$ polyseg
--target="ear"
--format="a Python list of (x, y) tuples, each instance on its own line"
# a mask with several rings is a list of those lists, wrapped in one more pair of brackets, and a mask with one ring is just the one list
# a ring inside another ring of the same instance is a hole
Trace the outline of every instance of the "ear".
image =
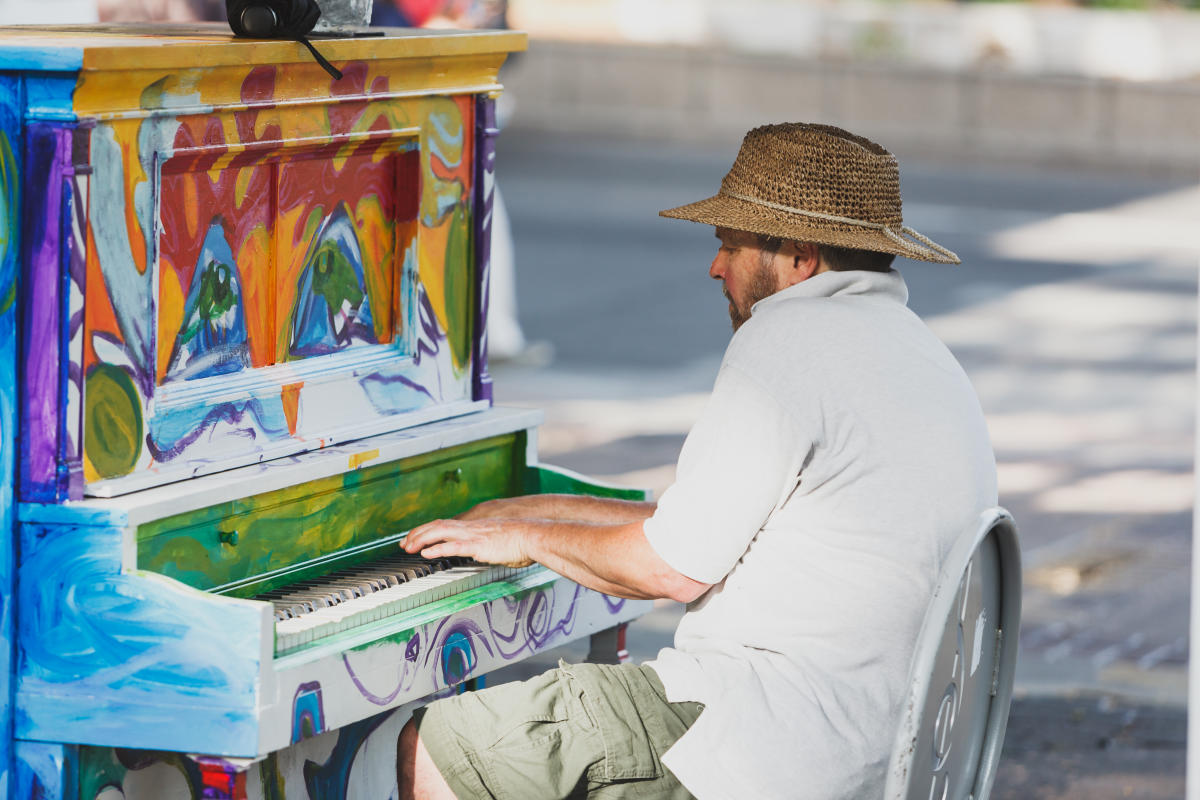
[(790, 242), (787, 254), (791, 261), (790, 267), (786, 274), (787, 285), (792, 285), (806, 280), (821, 271), (820, 251), (817, 245), (807, 242)]

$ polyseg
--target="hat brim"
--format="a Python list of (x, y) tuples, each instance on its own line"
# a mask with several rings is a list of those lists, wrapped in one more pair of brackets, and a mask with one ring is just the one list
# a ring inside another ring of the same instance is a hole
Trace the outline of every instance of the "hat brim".
[(719, 194), (707, 199), (659, 212), (660, 216), (691, 221), (784, 239), (888, 253), (916, 260), (936, 263), (959, 264), (960, 260), (954, 253), (943, 248), (943, 253), (910, 236), (902, 237), (898, 233), (890, 236), (882, 230), (794, 214), (725, 195)]

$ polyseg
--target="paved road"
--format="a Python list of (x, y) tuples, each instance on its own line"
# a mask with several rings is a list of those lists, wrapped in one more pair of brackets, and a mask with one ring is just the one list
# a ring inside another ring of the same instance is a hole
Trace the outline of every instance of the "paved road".
[[(962, 360), (982, 397), (999, 460), (1002, 502), (1015, 513), (1021, 530), (1026, 576), (1018, 685), (1022, 697), (1066, 696), (1075, 691), (1108, 693), (1126, 702), (1179, 707), (1185, 702), (1192, 483), (1197, 252), (1188, 238), (1200, 213), (1200, 188), (1133, 176), (905, 163), (902, 158), (906, 222), (962, 255), (958, 268), (898, 262), (910, 285), (911, 303)], [(656, 217), (657, 210), (712, 194), (733, 152), (510, 135), (501, 140), (499, 179), (514, 223), (521, 315), (527, 336), (552, 343), (556, 355), (550, 365), (500, 365), (495, 369), (499, 401), (536, 405), (548, 411), (541, 443), (544, 458), (585, 472), (658, 489), (668, 486), (681, 439), (701, 407), (729, 333), (724, 301), (705, 273), (714, 249), (711, 228)], [(667, 642), (677, 609), (665, 605), (643, 624), (632, 645), (636, 657), (647, 657)], [(1182, 787), (1178, 774), (1162, 797)]]

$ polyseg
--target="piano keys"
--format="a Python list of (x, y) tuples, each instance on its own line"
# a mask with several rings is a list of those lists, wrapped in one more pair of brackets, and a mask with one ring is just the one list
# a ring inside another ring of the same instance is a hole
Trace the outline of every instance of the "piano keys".
[[(540, 566), (505, 568), (450, 559), (427, 565), (398, 548), (408, 530), (488, 499), (532, 492), (580, 492), (640, 500), (644, 493), (604, 486), (538, 462), (538, 411), (493, 407), (485, 333), (497, 72), (506, 54), (524, 47), (524, 35), (506, 32), (389, 31), (384, 37), (323, 40), (320, 47), (347, 77), (334, 83), (297, 43), (233, 41), (222, 28), (98, 28), (0, 29), (0, 210), (7, 210), (8, 241), (0, 243), (0, 288), (21, 279), (0, 308), (0, 425), (8, 436), (0, 473), (19, 461), (16, 510), (0, 505), (14, 534), (0, 561), (7, 638), (13, 642), (12, 739), (0, 742), (14, 796), (76, 800), (386, 796), (394, 782), (394, 738), (413, 705), (460, 688), (491, 670), (578, 637), (609, 631), (649, 608), (581, 588)], [(16, 306), (22, 319), (18, 342), (10, 335)]]

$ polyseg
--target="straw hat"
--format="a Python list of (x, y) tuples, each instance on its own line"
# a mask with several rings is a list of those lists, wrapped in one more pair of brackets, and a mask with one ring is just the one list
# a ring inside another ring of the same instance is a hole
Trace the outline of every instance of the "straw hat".
[(898, 163), (895, 157), (878, 144), (830, 125), (786, 123), (756, 127), (746, 135), (732, 168), (722, 181), (720, 191), (711, 198), (660, 212), (662, 216), (681, 219), (792, 240), (890, 253), (918, 260), (941, 263), (961, 263), (957, 255), (902, 224)]

